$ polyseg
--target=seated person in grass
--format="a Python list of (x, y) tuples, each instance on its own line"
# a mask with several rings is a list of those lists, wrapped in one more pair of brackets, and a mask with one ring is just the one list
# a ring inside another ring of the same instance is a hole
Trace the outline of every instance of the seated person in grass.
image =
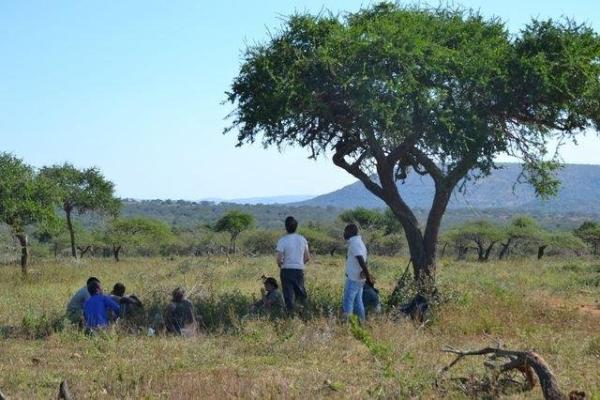
[(108, 296), (104, 295), (100, 283), (95, 281), (88, 285), (88, 290), (91, 297), (84, 303), (84, 316), (86, 329), (92, 331), (108, 327), (110, 323), (109, 311), (117, 316), (120, 315), (120, 306)]
[(193, 305), (185, 296), (185, 291), (181, 288), (176, 288), (172, 293), (172, 300), (165, 310), (163, 316), (166, 328), (169, 333), (185, 336), (190, 336), (196, 333), (197, 329), (197, 325), (193, 310)]
[(72, 297), (69, 301), (66, 307), (66, 316), (73, 324), (78, 324), (83, 327), (83, 311), (85, 302), (91, 297), (88, 290), (88, 286), (93, 282), (100, 283), (99, 279), (95, 277), (90, 277), (87, 281), (85, 286), (78, 290)]
[(264, 286), (261, 290), (261, 300), (254, 304), (252, 308), (252, 312), (257, 312), (262, 310), (267, 311), (279, 311), (283, 310), (284, 305), (283, 296), (279, 290), (279, 286), (277, 280), (272, 277), (262, 277)]
[(381, 306), (379, 294), (379, 290), (374, 286), (374, 282), (365, 282), (363, 289), (362, 300), (367, 314), (372, 312), (377, 313), (381, 313)]
[(131, 313), (134, 308), (138, 307), (142, 307), (142, 302), (134, 295), (125, 296), (126, 289), (125, 285), (121, 283), (116, 283), (114, 286), (110, 296), (112, 300), (121, 305), (121, 315), (118, 317), (125, 318)]

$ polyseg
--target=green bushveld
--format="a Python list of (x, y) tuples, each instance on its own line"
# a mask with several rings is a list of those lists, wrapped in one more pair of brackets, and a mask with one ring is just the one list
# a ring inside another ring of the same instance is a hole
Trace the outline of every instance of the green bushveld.
[[(168, 258), (127, 258), (119, 263), (94, 259), (36, 262), (25, 279), (17, 266), (0, 267), (0, 389), (10, 398), (52, 398), (61, 380), (66, 378), (77, 398), (324, 398), (473, 398), (450, 378), (469, 376), (473, 382), (487, 382), (491, 379), (480, 359), (464, 360), (434, 386), (438, 370), (453, 359), (440, 351), (446, 345), (469, 349), (491, 344), (490, 335), (512, 349), (535, 349), (547, 360), (565, 390), (582, 389), (593, 396), (600, 396), (600, 319), (592, 309), (599, 296), (600, 262), (596, 259), (515, 259), (482, 263), (441, 260), (438, 276), (441, 298), (429, 323), (422, 327), (398, 317), (392, 310), (372, 317), (364, 326), (339, 320), (343, 276), (343, 257), (316, 256), (307, 271), (307, 282), (311, 303), (301, 315), (293, 318), (272, 318), (267, 315), (248, 315), (249, 304), (258, 299), (261, 274), (277, 275), (272, 257), (232, 257), (228, 260), (224, 257)], [(89, 338), (63, 321), (63, 309), (69, 297), (91, 275), (97, 275), (108, 289), (119, 280), (144, 301), (144, 311), (138, 320), (140, 331), (118, 327), (99, 338)], [(184, 286), (204, 324), (200, 337), (186, 339), (162, 336), (147, 337), (145, 328), (167, 303), (171, 289)], [(384, 298), (388, 297), (407, 261), (403, 258), (372, 257), (371, 264)], [(518, 392), (510, 398), (541, 398), (539, 387), (529, 392)], [(479, 387), (478, 397), (492, 396)], [(593, 306), (582, 312), (581, 305)]]

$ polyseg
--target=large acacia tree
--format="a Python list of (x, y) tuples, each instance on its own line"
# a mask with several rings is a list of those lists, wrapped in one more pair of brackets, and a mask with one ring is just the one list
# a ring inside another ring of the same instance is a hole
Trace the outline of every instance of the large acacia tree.
[[(299, 14), (289, 17), (281, 29), (265, 42), (247, 48), (239, 74), (233, 82), (227, 99), (234, 105), (231, 126), (225, 131), (237, 131), (239, 145), (260, 140), (266, 146), (296, 145), (308, 148), (313, 156), (332, 154), (333, 163), (361, 181), (367, 189), (387, 204), (404, 227), (417, 281), (434, 276), (436, 261), (436, 246), (441, 222), (452, 192), (467, 180), (487, 175), (495, 168), (495, 156), (505, 153), (523, 159), (523, 178), (533, 184), (539, 195), (551, 195), (559, 188), (554, 172), (559, 166), (557, 159), (549, 156), (548, 142), (554, 138), (570, 138), (588, 128), (598, 129), (600, 120), (600, 39), (590, 28), (570, 21), (533, 21), (517, 34), (510, 34), (502, 21), (495, 18), (487, 19), (473, 12), (445, 8), (431, 9), (383, 3), (344, 16)], [(426, 223), (421, 226), (396, 183), (411, 173), (429, 176), (436, 185)]]
[(79, 169), (70, 164), (66, 163), (62, 165), (56, 165), (42, 168), (40, 175), (50, 180), (55, 185), (63, 211), (65, 212), (67, 227), (69, 233), (72, 257), (77, 258), (77, 251), (75, 239), (75, 231), (72, 218), (74, 212), (81, 214), (91, 211), (116, 215), (120, 208), (120, 201), (114, 195), (114, 184), (105, 178), (97, 168)]

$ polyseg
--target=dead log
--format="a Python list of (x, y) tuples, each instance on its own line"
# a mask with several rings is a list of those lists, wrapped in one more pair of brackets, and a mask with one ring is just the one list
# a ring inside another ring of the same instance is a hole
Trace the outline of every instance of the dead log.
[(60, 384), (59, 388), (58, 399), (59, 400), (74, 400), (74, 398), (71, 392), (70, 391), (66, 380), (63, 380)]
[(528, 384), (528, 389), (532, 389), (535, 385), (535, 381), (533, 377), (533, 372), (537, 376), (545, 400), (583, 400), (587, 398), (584, 392), (574, 391), (570, 392), (568, 396), (561, 390), (557, 380), (550, 368), (543, 358), (538, 354), (532, 351), (520, 351), (508, 350), (497, 347), (488, 347), (477, 350), (460, 350), (450, 347), (446, 347), (442, 351), (458, 355), (450, 364), (440, 370), (439, 375), (443, 374), (455, 365), (466, 356), (482, 356), (486, 355), (495, 360), (504, 359), (503, 364), (498, 366), (488, 362), (484, 363), (487, 367), (496, 368), (500, 373), (516, 370), (520, 371), (524, 376)]
[(0, 392), (0, 400), (8, 400), (8, 399), (2, 392), (1, 390)]

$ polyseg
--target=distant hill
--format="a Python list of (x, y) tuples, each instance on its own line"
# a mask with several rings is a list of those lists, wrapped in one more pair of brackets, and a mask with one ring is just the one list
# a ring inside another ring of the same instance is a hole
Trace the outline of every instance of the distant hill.
[(300, 202), (308, 200), (313, 198), (316, 196), (304, 195), (286, 195), (282, 196), (255, 197), (247, 198), (227, 199), (213, 198), (209, 198), (201, 200), (203, 201), (208, 201), (216, 203), (227, 203), (245, 205), (257, 205), (262, 204), (266, 205), (279, 204), (286, 204)]
[[(537, 199), (531, 186), (517, 182), (521, 169), (520, 164), (501, 164), (501, 168), (492, 172), (490, 176), (479, 181), (466, 183), (466, 194), (455, 192), (449, 205), (450, 210), (471, 209), (512, 209), (527, 212), (547, 212), (600, 214), (600, 165), (586, 165), (568, 164), (559, 173), (562, 185), (558, 196), (546, 201)], [(340, 189), (296, 204), (297, 205), (343, 208), (353, 208), (359, 206), (370, 208), (384, 207), (384, 203), (365, 189), (360, 181)], [(422, 177), (416, 174), (410, 174), (405, 182), (399, 182), (398, 187), (402, 196), (411, 207), (419, 209), (429, 209), (434, 192), (433, 180), (429, 177)]]

